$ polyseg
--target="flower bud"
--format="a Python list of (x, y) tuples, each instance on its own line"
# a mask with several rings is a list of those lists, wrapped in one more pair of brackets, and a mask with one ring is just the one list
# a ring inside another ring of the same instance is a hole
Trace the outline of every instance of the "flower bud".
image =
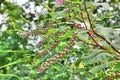
[(56, 0), (55, 2), (55, 6), (58, 7), (60, 7), (64, 2), (64, 0)]
[(39, 47), (42, 45), (42, 41), (39, 41), (36, 46)]
[(43, 69), (39, 69), (39, 73), (43, 73), (45, 71)]

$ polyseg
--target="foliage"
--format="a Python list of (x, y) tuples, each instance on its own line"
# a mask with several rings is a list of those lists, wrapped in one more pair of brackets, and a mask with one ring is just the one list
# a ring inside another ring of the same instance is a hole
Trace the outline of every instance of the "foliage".
[[(43, 5), (47, 10), (48, 8), (48, 13), (44, 15), (43, 13), (36, 13), (40, 18), (34, 20), (34, 14), (30, 13), (23, 15), (24, 11), (21, 7), (5, 1), (3, 1), (4, 5), (4, 11), (1, 6), (0, 11), (2, 14), (7, 13), (9, 17), (6, 23), (9, 28), (5, 31), (1, 31), (0, 46), (0, 79), (3, 80), (41, 80), (98, 80), (102, 80), (107, 79), (105, 80), (119, 79), (120, 77), (119, 73), (120, 67), (119, 69), (120, 61), (120, 35), (119, 28), (120, 22), (119, 24), (120, 17), (116, 17), (119, 13), (114, 14), (114, 11), (119, 11), (118, 7), (113, 9), (116, 9), (112, 11), (109, 10), (110, 6), (112, 6), (120, 4), (117, 0), (113, 2), (105, 3), (96, 3), (92, 1), (72, 0), (66, 0), (57, 6), (58, 5), (54, 6), (53, 1), (49, 0), (47, 4), (40, 3), (36, 3), (36, 5)], [(33, 42), (35, 46), (28, 45), (27, 42), (29, 43), (31, 38), (35, 38)], [(102, 5), (106, 9), (101, 12), (97, 9)], [(36, 29), (32, 29), (35, 25), (30, 24), (33, 21), (35, 21), (37, 25)], [(28, 30), (23, 29), (24, 23), (29, 25)], [(113, 19), (115, 19), (115, 23), (109, 22)], [(35, 39), (40, 37), (39, 42)], [(29, 17), (25, 16), (29, 14)], [(2, 22), (1, 26), (4, 24)], [(26, 48), (29, 47), (29, 49)], [(18, 47), (21, 46), (23, 47)]]

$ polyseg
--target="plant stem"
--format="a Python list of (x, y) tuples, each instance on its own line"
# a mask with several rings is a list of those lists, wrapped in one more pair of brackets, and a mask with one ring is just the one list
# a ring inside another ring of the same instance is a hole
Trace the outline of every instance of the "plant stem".
[[(119, 55), (120, 53), (120, 51), (119, 51), (108, 41), (102, 36), (100, 34), (96, 33), (93, 27), (92, 28), (92, 23), (90, 22), (92, 22), (89, 14), (87, 8), (86, 4), (86, 0), (84, 0), (84, 5), (87, 16), (89, 21), (90, 27), (92, 30), (94, 34), (98, 36), (102, 39), (110, 46), (111, 46), (111, 48), (117, 52)], [(101, 48), (102, 48), (102, 47), (101, 46)]]
[(105, 41), (106, 41), (106, 42), (110, 47), (111, 45), (111, 48), (117, 52), (119, 55), (120, 53), (120, 51), (119, 51), (108, 41), (102, 36), (94, 31), (95, 34)]
[(90, 28), (94, 31), (94, 28), (92, 26), (91, 19), (89, 14), (87, 10), (86, 1), (87, 0), (84, 0), (84, 5), (87, 16), (90, 24)]
[(86, 24), (82, 13), (80, 13), (80, 17), (81, 17), (86, 29), (88, 30), (87, 25)]
[(98, 46), (95, 44), (93, 44), (80, 39), (80, 38), (77, 37), (78, 40), (89, 45), (94, 46)]

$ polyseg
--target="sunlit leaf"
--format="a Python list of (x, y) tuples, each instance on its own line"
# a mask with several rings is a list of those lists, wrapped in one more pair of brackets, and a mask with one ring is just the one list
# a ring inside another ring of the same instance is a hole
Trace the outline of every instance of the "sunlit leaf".
[(109, 61), (111, 62), (107, 62), (97, 66), (92, 67), (89, 71), (89, 72), (94, 73), (95, 73), (105, 68), (110, 66), (112, 64), (116, 62), (114, 61)]

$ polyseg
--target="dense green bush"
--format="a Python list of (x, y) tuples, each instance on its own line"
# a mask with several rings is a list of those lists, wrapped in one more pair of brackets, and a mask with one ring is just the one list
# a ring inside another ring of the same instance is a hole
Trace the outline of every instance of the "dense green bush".
[[(5, 17), (0, 19), (0, 38), (0, 80), (58, 80), (109, 80), (120, 79), (119, 67), (120, 63), (120, 30), (119, 32), (120, 25), (119, 20), (120, 22), (119, 12), (120, 10), (119, 1), (117, 0), (102, 3), (102, 2), (89, 1), (83, 0), (55, 0), (57, 1), (50, 0), (44, 2), (36, 0), (37, 1), (31, 1), (27, 2), (21, 6), (16, 5), (5, 1), (1, 2), (0, 13), (0, 17)], [(65, 2), (58, 2), (63, 1)]]

